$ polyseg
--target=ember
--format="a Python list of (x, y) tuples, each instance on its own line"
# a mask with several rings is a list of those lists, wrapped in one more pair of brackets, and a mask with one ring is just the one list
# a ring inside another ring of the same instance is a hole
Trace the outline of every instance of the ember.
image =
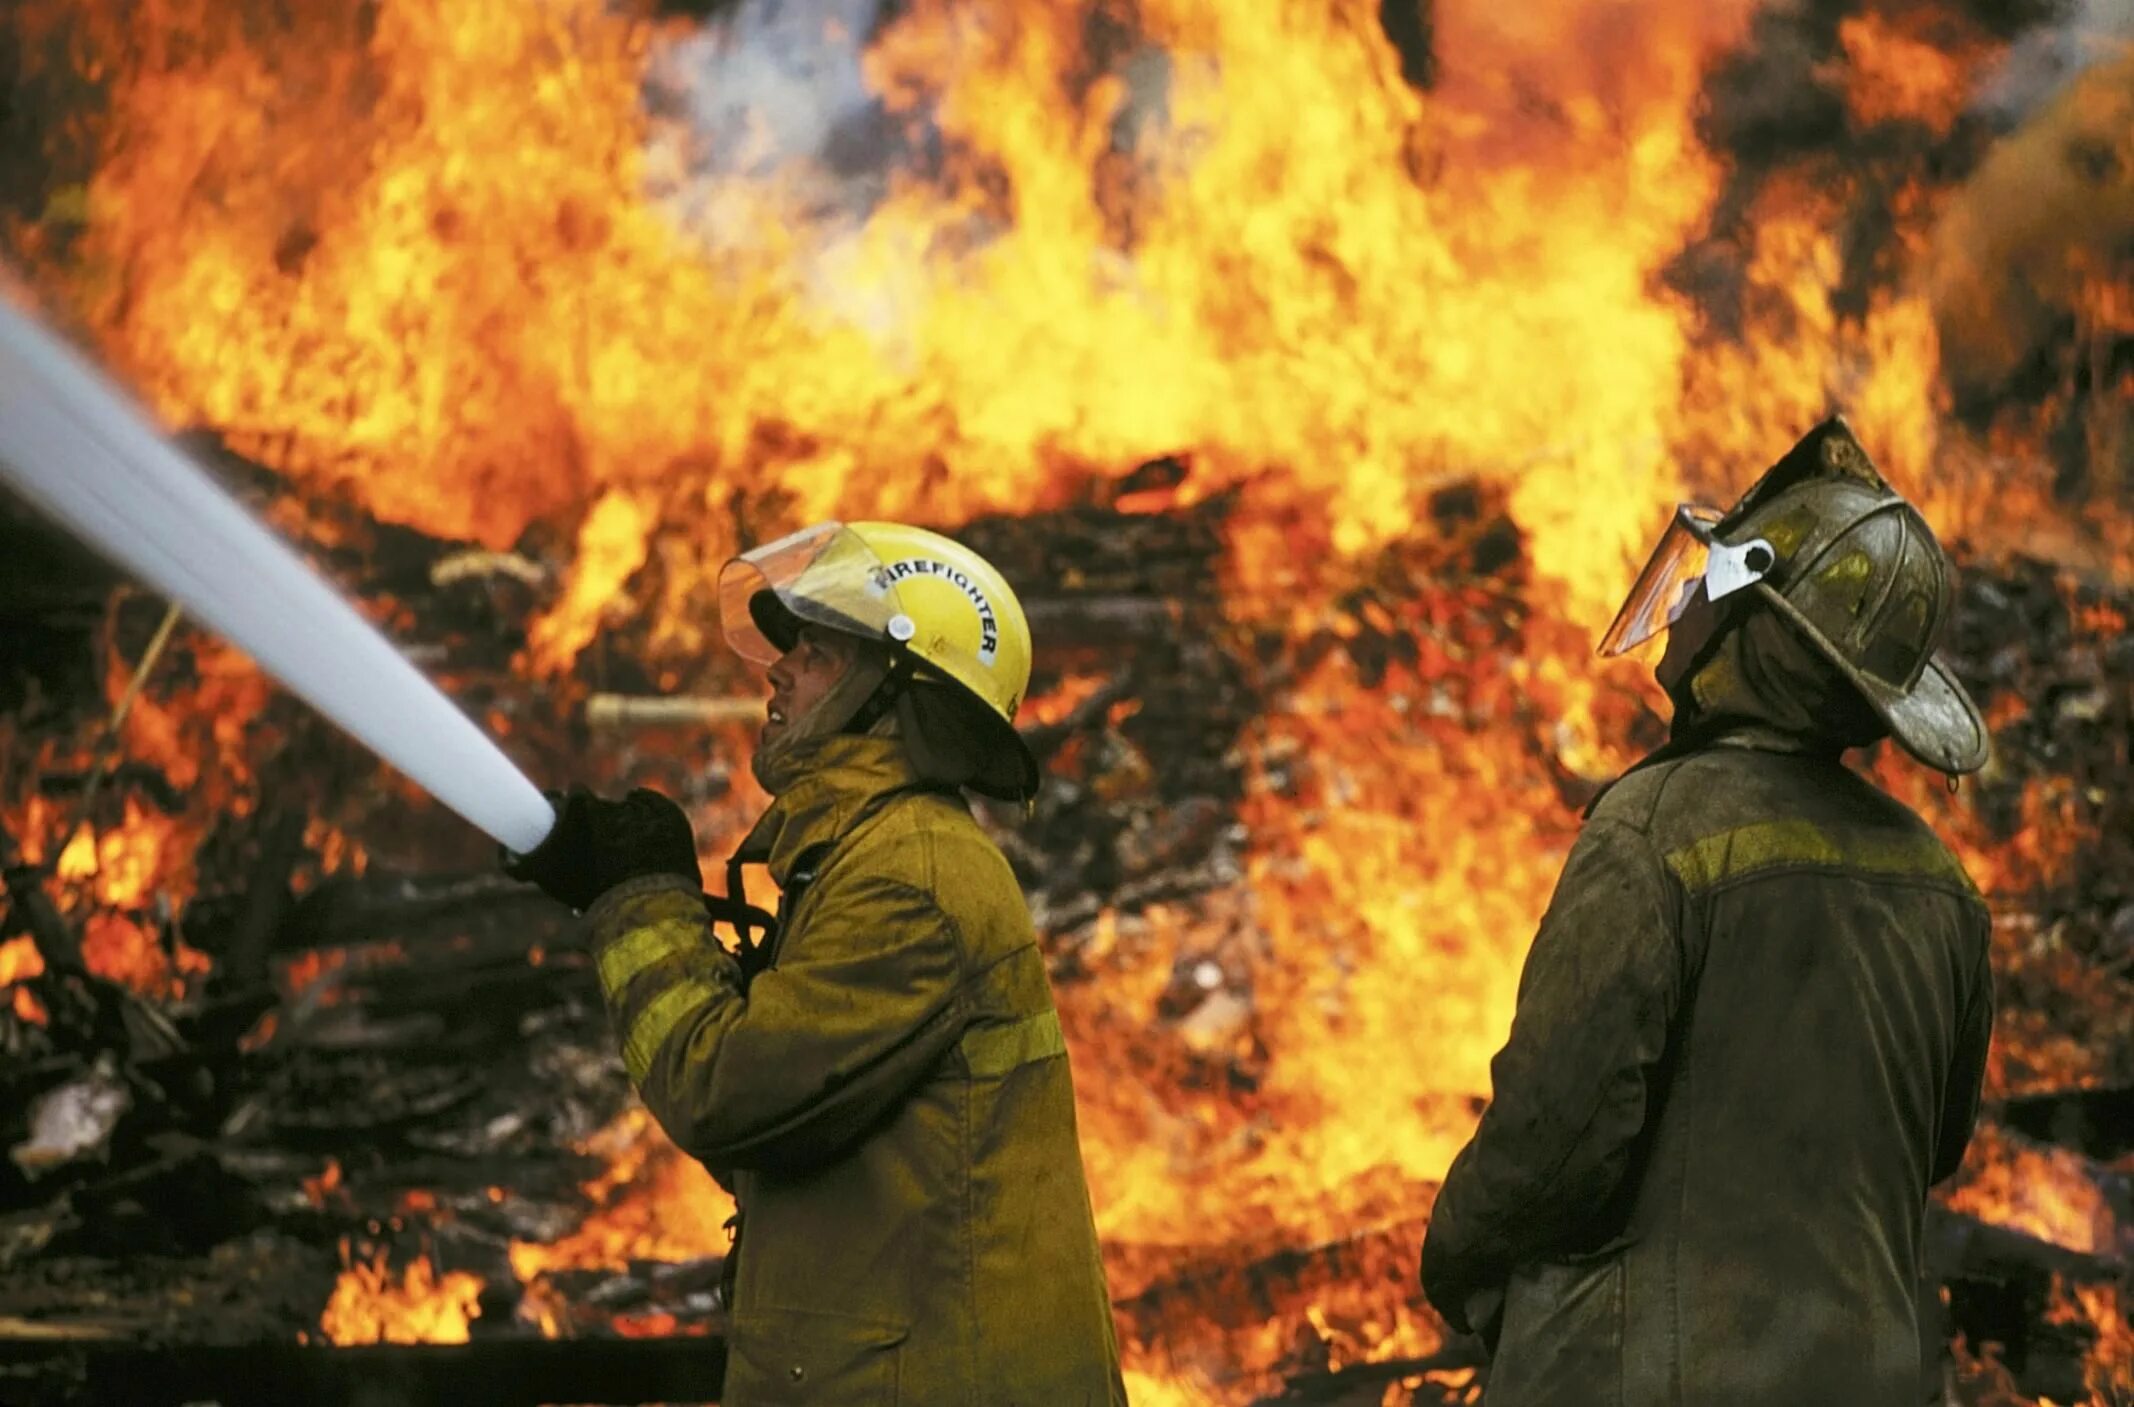
[[(2125, 1157), (2085, 1109), (2129, 1090), (2134, 564), (2134, 64), (2106, 6), (1573, 0), (1268, 6), (1243, 0), (1024, 5), (719, 5), (21, 0), (0, 21), (0, 264), (381, 624), (543, 783), (657, 786), (691, 809), (710, 872), (764, 802), (746, 767), (756, 697), (717, 641), (714, 572), (729, 552), (820, 517), (907, 517), (956, 530), (1023, 590), (1040, 650), (1023, 724), (1047, 771), (1031, 815), (986, 812), (1040, 919), (1075, 1068), (1084, 1148), (1136, 1403), (1469, 1402), (1487, 1368), (1421, 1301), (1414, 1264), (1441, 1174), (1477, 1119), (1528, 941), (1594, 790), (1665, 736), (1665, 705), (1641, 668), (1598, 666), (1592, 646), (1671, 501), (1731, 495), (1834, 404), (1966, 565), (1950, 662), (1990, 714), (1997, 760), (1960, 792), (1882, 750), (1860, 764), (1946, 833), (1993, 904), (2000, 1013), (1981, 1135), (1933, 1213), (1957, 1401), (2123, 1401), (2134, 1386), (2122, 1284), (2134, 1238)], [(493, 879), (491, 848), (275, 689), (256, 667), (0, 504), (0, 992), (5, 1107), (94, 1083), (125, 1114), (33, 1179), (0, 1159), (0, 1312), (169, 1346), (193, 1341), (179, 1303), (228, 1294), (230, 1334), (352, 1343), (714, 1336), (729, 1197), (629, 1099), (584, 953), (550, 905)], [(85, 1308), (150, 1250), (193, 1269), (115, 1329)]]

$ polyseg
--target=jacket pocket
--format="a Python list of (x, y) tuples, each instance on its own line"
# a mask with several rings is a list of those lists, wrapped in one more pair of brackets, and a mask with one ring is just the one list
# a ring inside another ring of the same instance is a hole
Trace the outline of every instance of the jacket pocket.
[(1528, 1266), (1514, 1273), (1507, 1287), (1502, 1329), (1489, 1376), (1488, 1401), (1498, 1407), (1602, 1407), (1623, 1402), (1622, 1361), (1624, 1346), (1624, 1269), (1619, 1249)]
[(720, 1401), (730, 1407), (799, 1407), (803, 1404), (831, 1404), (842, 1407), (899, 1407), (901, 1346), (909, 1333), (905, 1326), (885, 1321), (815, 1311), (768, 1309), (742, 1313), (732, 1322), (725, 1382)]

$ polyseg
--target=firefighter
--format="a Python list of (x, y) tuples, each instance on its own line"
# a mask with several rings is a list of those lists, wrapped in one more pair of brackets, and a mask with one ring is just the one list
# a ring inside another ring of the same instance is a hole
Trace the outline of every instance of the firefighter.
[[(588, 916), (597, 967), (633, 1084), (673, 1140), (731, 1185), (740, 1208), (729, 1287), (728, 1407), (791, 1403), (1099, 1407), (1125, 1402), (1111, 1313), (1079, 1150), (1069, 1066), (1043, 960), (1017, 879), (965, 806), (961, 789), (1017, 800), (1035, 793), (1037, 765), (1011, 723), (1030, 676), (1031, 638), (1015, 593), (987, 561), (950, 539), (904, 525), (826, 522), (728, 562), (718, 584), (725, 637), (742, 656), (767, 668), (772, 691), (752, 771), (774, 800), (730, 862), (727, 898), (703, 896), (690, 823), (671, 801), (643, 789), (613, 804), (573, 791), (549, 840), (511, 869)], [(745, 905), (740, 872), (762, 863), (783, 891), (778, 919)], [(746, 930), (732, 955), (712, 934), (715, 915)]]
[(1958, 861), (1919, 817), (1843, 764), (1843, 752), (1887, 738), (1952, 779), (1986, 763), (1988, 738), (1976, 707), (1932, 655), (1951, 608), (1951, 568), (1922, 516), (1886, 484), (1841, 418), (1815, 428), (1726, 513), (1681, 507), (1601, 647), (1615, 655), (1664, 630), (1670, 638), (1656, 672), (1674, 707), (1670, 740), (1610, 786), (1592, 805), (1525, 963), (1510, 1036), (1493, 1063), (1493, 1100), (1444, 1179), (1423, 1246), (1422, 1285), (1444, 1318), (1492, 1347), (1489, 1407), (1571, 1404), (1879, 1407), (1921, 1401), (1924, 1364), (1921, 1246), (1927, 1188), (1957, 1170), (1977, 1112), (1992, 1013), (1987, 910)]

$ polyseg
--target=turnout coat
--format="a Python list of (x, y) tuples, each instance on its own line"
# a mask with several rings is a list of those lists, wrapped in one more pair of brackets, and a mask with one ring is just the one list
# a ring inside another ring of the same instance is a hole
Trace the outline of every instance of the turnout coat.
[(1019, 886), (1006, 862), (956, 796), (919, 786), (895, 738), (840, 736), (821, 740), (807, 776), (778, 798), (741, 853), (765, 860), (783, 888), (804, 859), (815, 876), (787, 918), (770, 965), (745, 985), (739, 965), (713, 938), (697, 888), (673, 877), (652, 876), (618, 886), (589, 911), (599, 971), (633, 1082), (672, 1139), (734, 1186), (743, 1216), (723, 1395), (726, 1406), (1110, 1407), (1125, 1401), (1110, 1310), (1079, 1149), (1069, 1064), (1044, 965)]
[(1428, 1296), (1453, 1323), (1496, 1335), (1489, 1407), (1877, 1406), (1921, 1401), (1921, 1240), (1927, 1187), (1956, 1170), (1974, 1124), (1992, 1015), (1986, 910), (1958, 862), (1920, 819), (1826, 753), (1752, 728), (1633, 771), (1602, 797), (1571, 854), (1524, 970), (1512, 1033), (1493, 1065), (1494, 1100), (1446, 1177), (1428, 1231), (1422, 1266)]

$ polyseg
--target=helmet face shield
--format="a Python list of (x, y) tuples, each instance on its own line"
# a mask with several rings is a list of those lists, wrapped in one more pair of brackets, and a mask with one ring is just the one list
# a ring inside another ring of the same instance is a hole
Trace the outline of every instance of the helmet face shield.
[(1718, 602), (1766, 577), (1777, 558), (1769, 542), (1759, 538), (1734, 546), (1719, 541), (1712, 534), (1722, 514), (1703, 505), (1680, 505), (1664, 536), (1645, 565), (1601, 643), (1599, 652), (1605, 656), (1622, 655), (1669, 628), (1699, 601)]
[(819, 523), (728, 561), (718, 578), (721, 628), (730, 647), (748, 661), (767, 668), (791, 648), (799, 625), (812, 624), (868, 639), (895, 639), (900, 607), (893, 592), (881, 592), (874, 585), (882, 564), (872, 549), (842, 522)]

